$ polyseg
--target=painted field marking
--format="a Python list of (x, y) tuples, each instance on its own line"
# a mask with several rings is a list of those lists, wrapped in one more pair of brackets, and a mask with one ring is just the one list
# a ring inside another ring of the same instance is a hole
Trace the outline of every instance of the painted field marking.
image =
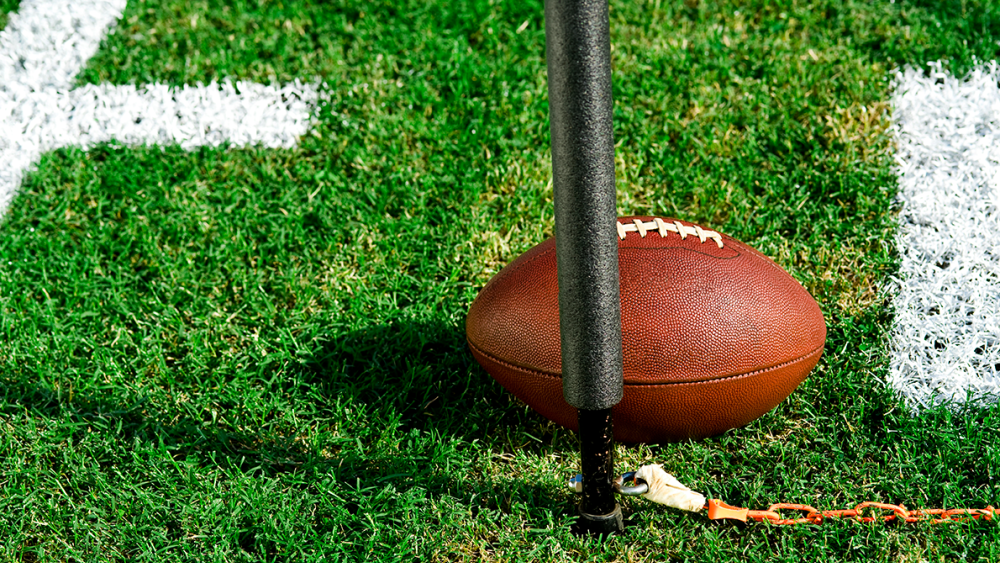
[(893, 298), (895, 310), (889, 383), (913, 406), (924, 407), (943, 402), (963, 402), (969, 399), (996, 401), (1000, 392), (1000, 87), (1000, 67), (994, 62), (974, 70), (966, 79), (957, 79), (942, 71), (940, 65), (931, 65), (931, 75), (910, 68), (897, 75), (893, 119), (896, 132), (901, 207), (896, 243), (902, 260)]
[[(938, 70), (928, 77), (910, 69), (899, 74), (893, 101), (902, 206), (897, 244), (902, 259), (894, 297), (895, 314), (889, 382), (910, 403), (918, 406), (1000, 394), (1000, 182), (1000, 70), (993, 64), (974, 71), (967, 80), (958, 80)], [(73, 80), (124, 12), (126, 0), (24, 0), (0, 33), (0, 217), (26, 174), (46, 151), (72, 145), (84, 147), (113, 140), (132, 145), (173, 143), (189, 149), (205, 145), (292, 147), (309, 128), (309, 111), (319, 98), (315, 85), (296, 83), (280, 87), (243, 82), (174, 88), (156, 84), (140, 88), (102, 84), (72, 88)]]
[(318, 87), (298, 82), (279, 87), (240, 81), (176, 88), (158, 84), (142, 87), (101, 84), (72, 88), (73, 80), (97, 50), (105, 34), (114, 26), (126, 8), (126, 0), (22, 0), (19, 10), (9, 16), (7, 25), (0, 33), (0, 218), (16, 193), (25, 173), (38, 162), (44, 152), (68, 146), (86, 147), (114, 140), (127, 145), (158, 144), (177, 144), (186, 149), (228, 143), (235, 146), (293, 147), (310, 125), (310, 112), (318, 100)]

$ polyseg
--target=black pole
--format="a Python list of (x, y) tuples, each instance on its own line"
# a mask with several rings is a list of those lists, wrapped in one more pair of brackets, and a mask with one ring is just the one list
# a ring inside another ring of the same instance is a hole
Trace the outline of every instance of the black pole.
[(580, 528), (587, 532), (607, 533), (622, 530), (622, 518), (612, 487), (614, 469), (611, 408), (621, 400), (623, 385), (613, 136), (609, 17), (607, 0), (547, 0), (545, 6), (547, 57), (556, 229), (556, 240), (564, 397), (579, 413), (583, 483)]

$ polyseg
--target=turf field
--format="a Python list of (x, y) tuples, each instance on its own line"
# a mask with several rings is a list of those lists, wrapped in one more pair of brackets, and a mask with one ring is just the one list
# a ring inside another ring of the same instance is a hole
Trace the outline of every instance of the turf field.
[[(500, 0), (460, 2), (133, 1), (77, 79), (77, 84), (193, 84), (232, 79), (282, 85), (297, 79), (325, 83), (312, 129), (291, 149), (105, 145), (49, 151), (24, 181), (0, 228), (0, 561), (448, 561), (452, 560), (937, 561), (1000, 559), (1000, 530), (995, 523), (898, 525), (838, 521), (792, 528), (715, 522), (634, 499), (623, 499), (627, 533), (605, 541), (571, 535), (575, 500), (563, 482), (577, 471), (577, 439), (516, 402), (473, 361), (464, 342), (464, 314), (477, 292), (500, 267), (553, 232), (542, 3)], [(699, 443), (616, 447), (621, 472), (654, 461), (705, 496), (756, 509), (787, 501), (836, 510), (872, 500), (911, 507), (986, 507), (1000, 497), (1000, 411), (994, 406), (912, 411), (885, 386), (891, 307), (885, 288), (898, 260), (893, 242), (896, 183), (889, 103), (894, 69), (942, 59), (957, 76), (999, 53), (1000, 5), (993, 2), (656, 1), (611, 3), (619, 213), (673, 216), (731, 234), (771, 256), (818, 298), (830, 328), (825, 354), (815, 372), (787, 401), (751, 425)], [(18, 1), (0, 0), (0, 14), (18, 11)]]

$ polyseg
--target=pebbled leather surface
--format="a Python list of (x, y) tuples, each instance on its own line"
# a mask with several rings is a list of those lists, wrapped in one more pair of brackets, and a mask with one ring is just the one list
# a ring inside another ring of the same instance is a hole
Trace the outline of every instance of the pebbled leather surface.
[[(776, 406), (802, 382), (821, 357), (827, 329), (817, 302), (791, 276), (757, 251), (723, 234), (723, 249), (713, 241), (668, 232), (665, 238), (653, 229), (643, 237), (633, 231), (619, 242), (625, 390), (622, 401), (614, 409), (615, 438), (627, 442), (661, 442), (708, 437), (748, 423)], [(516, 259), (489, 281), (471, 306), (466, 325), (468, 342), (475, 357), (499, 383), (542, 415), (568, 428), (576, 429), (576, 411), (562, 399), (558, 297), (554, 239), (548, 239)]]

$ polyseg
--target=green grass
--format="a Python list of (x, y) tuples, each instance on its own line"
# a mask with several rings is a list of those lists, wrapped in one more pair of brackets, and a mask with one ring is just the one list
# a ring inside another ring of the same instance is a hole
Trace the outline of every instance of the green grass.
[[(632, 499), (622, 499), (629, 525), (624, 536), (601, 541), (571, 535), (575, 500), (562, 483), (577, 470), (577, 440), (511, 399), (471, 358), (464, 344), (464, 314), (479, 288), (506, 263), (552, 232), (542, 5), (522, 2), (417, 3), (183, 2), (131, 2), (121, 24), (81, 76), (80, 82), (184, 84), (230, 78), (262, 81), (323, 80), (328, 93), (313, 131), (293, 150), (66, 149), (45, 155), (0, 228), (0, 559), (28, 561), (566, 560), (879, 561), (997, 560), (1000, 530), (992, 523), (939, 526), (838, 523), (794, 528), (716, 523)], [(785, 403), (749, 426), (701, 443), (617, 447), (620, 470), (656, 461), (696, 490), (744, 507), (796, 501), (832, 510), (871, 500), (921, 507), (982, 507), (997, 503), (998, 409), (909, 413), (880, 383), (886, 372), (885, 336), (891, 319), (881, 285), (894, 266), (892, 200), (895, 188), (887, 114), (892, 69), (948, 56), (956, 72), (997, 54), (994, 4), (789, 2), (613, 3), (612, 18), (619, 211), (674, 216), (708, 225), (746, 241), (776, 259), (818, 298), (829, 322), (828, 347), (818, 369)]]
[(16, 11), (21, 0), (0, 0), (0, 30), (4, 29), (7, 23), (9, 13)]

